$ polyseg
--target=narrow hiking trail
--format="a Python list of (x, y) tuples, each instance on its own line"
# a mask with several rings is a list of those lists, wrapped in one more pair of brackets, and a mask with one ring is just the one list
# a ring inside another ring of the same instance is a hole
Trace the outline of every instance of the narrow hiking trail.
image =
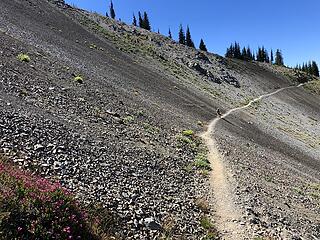
[(288, 89), (295, 88), (299, 88), (305, 84), (300, 84), (297, 86), (292, 86), (281, 88), (274, 92), (262, 95), (249, 102), (248, 104), (241, 107), (234, 108), (228, 111), (220, 117), (217, 117), (211, 121), (206, 131), (201, 136), (205, 142), (208, 148), (208, 159), (210, 162), (212, 169), (210, 178), (210, 182), (214, 195), (215, 220), (217, 229), (222, 236), (222, 239), (251, 239), (248, 235), (245, 224), (241, 222), (242, 218), (241, 212), (234, 202), (234, 194), (231, 185), (232, 179), (226, 167), (222, 156), (219, 152), (217, 144), (214, 138), (215, 134), (215, 129), (219, 121), (227, 117), (231, 114), (249, 107), (254, 103)]

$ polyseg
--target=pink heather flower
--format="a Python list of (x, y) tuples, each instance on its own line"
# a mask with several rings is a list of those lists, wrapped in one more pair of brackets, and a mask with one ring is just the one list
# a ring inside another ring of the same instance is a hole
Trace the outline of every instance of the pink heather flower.
[(18, 232), (22, 231), (22, 229), (23, 228), (19, 227), (17, 228)]
[(68, 226), (64, 228), (63, 231), (63, 232), (70, 233), (71, 231), (70, 227)]

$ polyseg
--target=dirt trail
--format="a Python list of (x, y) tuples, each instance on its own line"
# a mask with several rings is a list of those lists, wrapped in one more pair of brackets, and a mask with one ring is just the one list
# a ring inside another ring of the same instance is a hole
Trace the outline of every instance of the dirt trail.
[(232, 180), (230, 174), (227, 170), (222, 156), (219, 152), (214, 136), (217, 123), (222, 119), (237, 111), (248, 108), (254, 103), (288, 89), (295, 88), (303, 86), (303, 84), (299, 84), (298, 86), (292, 86), (279, 89), (278, 90), (268, 94), (262, 95), (249, 102), (247, 105), (229, 110), (229, 111), (222, 115), (221, 118), (217, 117), (210, 123), (206, 132), (201, 135), (205, 142), (209, 150), (208, 159), (211, 163), (212, 169), (210, 181), (214, 194), (215, 204), (214, 202), (215, 212), (215, 218), (218, 230), (221, 234), (223, 239), (250, 239), (246, 230), (245, 224), (241, 222), (242, 215), (240, 210), (234, 202), (233, 191), (230, 183)]

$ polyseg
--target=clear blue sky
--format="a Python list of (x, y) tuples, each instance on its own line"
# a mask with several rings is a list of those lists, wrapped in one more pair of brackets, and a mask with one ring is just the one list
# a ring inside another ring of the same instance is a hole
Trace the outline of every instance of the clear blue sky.
[[(170, 26), (174, 38), (177, 39), (179, 25), (181, 24), (185, 27), (189, 25), (192, 37), (196, 45), (199, 45), (200, 38), (204, 39), (209, 51), (223, 55), (227, 47), (234, 41), (238, 41), (242, 46), (249, 45), (254, 49), (263, 45), (268, 49), (272, 48), (274, 49), (278, 48), (282, 50), (285, 62), (288, 65), (293, 66), (304, 61), (315, 60), (320, 64), (320, 19), (319, 15), (320, 7), (320, 0), (270, 0), (266, 1), (260, 0), (200, 0), (196, 1), (178, 0), (113, 0), (114, 6), (116, 13), (116, 17), (127, 23), (132, 23), (132, 17), (133, 13), (147, 11), (153, 30), (157, 31), (159, 28), (161, 33), (167, 35)], [(78, 7), (104, 14), (107, 10), (111, 0), (66, 0), (67, 3), (74, 4)]]

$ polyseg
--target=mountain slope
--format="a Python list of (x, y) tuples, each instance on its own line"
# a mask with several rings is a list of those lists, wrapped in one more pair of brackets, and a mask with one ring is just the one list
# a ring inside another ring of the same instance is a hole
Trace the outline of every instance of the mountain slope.
[[(243, 105), (251, 99), (279, 88), (297, 84), (310, 78), (298, 72), (265, 64), (226, 59), (216, 55), (202, 52), (182, 46), (163, 36), (65, 5), (62, 1), (24, 0), (2, 0), (0, 4), (1, 80), (0, 151), (21, 166), (32, 169), (45, 176), (58, 179), (84, 202), (100, 202), (117, 213), (123, 224), (114, 230), (118, 238), (133, 239), (149, 239), (171, 234), (173, 239), (201, 239), (207, 232), (199, 225), (207, 210), (198, 202), (210, 200), (214, 206), (214, 194), (210, 193), (207, 173), (194, 166), (195, 159), (203, 147), (196, 136), (188, 137), (181, 133), (187, 128), (201, 133), (203, 124), (214, 118), (216, 107), (226, 110)], [(299, 234), (308, 238), (319, 237), (319, 202), (316, 190), (312, 186), (319, 184), (319, 97), (301, 89), (290, 89), (260, 103), (252, 108), (230, 116), (218, 124), (215, 136), (227, 167), (233, 174), (229, 181), (234, 181), (234, 190), (249, 240), (254, 235), (281, 237)], [(27, 53), (31, 59), (30, 63), (20, 62), (16, 57), (21, 53)], [(83, 84), (74, 81), (74, 76), (83, 76)], [(151, 220), (155, 230), (147, 223)], [(298, 234), (299, 223), (302, 231)]]

